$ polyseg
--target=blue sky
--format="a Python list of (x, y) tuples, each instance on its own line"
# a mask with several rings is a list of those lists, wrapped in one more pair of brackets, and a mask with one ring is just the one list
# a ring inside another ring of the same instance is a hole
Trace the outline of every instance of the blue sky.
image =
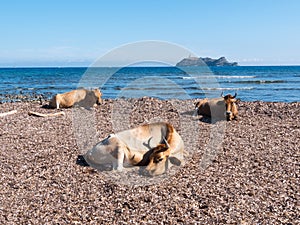
[(174, 43), (189, 49), (201, 57), (210, 57), (217, 58), (224, 55), (229, 61), (237, 61), (241, 65), (300, 65), (300, 1), (296, 0), (225, 0), (220, 0), (160, 1), (104, 1), (96, 0), (80, 1), (54, 0), (50, 1), (18, 0), (5, 0), (1, 2), (0, 25), (1, 29), (0, 42), (0, 66), (87, 66), (95, 60), (118, 46), (138, 41), (149, 40), (159, 40)]

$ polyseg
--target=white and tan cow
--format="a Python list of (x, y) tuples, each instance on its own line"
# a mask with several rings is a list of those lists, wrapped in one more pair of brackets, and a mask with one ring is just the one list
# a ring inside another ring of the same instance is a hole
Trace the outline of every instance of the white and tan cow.
[(237, 93), (233, 96), (229, 94), (225, 96), (223, 96), (223, 91), (220, 98), (216, 98), (208, 99), (206, 98), (199, 101), (195, 104), (195, 111), (194, 115), (201, 115), (207, 117), (209, 117), (215, 120), (220, 120), (227, 119), (228, 121), (232, 120), (237, 119), (238, 115), (238, 109), (236, 103), (236, 99)]
[(84, 89), (78, 89), (76, 90), (72, 90), (72, 91), (61, 94), (57, 94), (50, 100), (49, 105), (50, 108), (57, 108), (55, 109), (64, 108), (68, 108), (73, 106), (76, 104), (83, 107), (88, 108), (92, 107), (95, 104), (99, 104), (103, 103), (101, 98), (102, 94), (99, 89), (90, 90)]
[(119, 132), (111, 135), (97, 144), (84, 155), (86, 162), (92, 167), (97, 168), (106, 163), (112, 164), (114, 170), (123, 171), (123, 164), (130, 166), (140, 166), (144, 169), (142, 173), (145, 175), (153, 176), (162, 174), (173, 164), (179, 166), (183, 160), (184, 144), (182, 139), (171, 124), (162, 122), (142, 125), (135, 128)]

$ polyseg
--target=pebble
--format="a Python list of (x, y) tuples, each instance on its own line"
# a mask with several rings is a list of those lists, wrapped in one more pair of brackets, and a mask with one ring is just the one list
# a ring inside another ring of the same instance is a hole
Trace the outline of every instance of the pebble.
[[(299, 224), (299, 180), (300, 166), (299, 162), (300, 136), (300, 103), (239, 102), (239, 120), (226, 122), (223, 139), (220, 144), (215, 145), (214, 154), (208, 154), (207, 150), (210, 144), (211, 132), (216, 124), (210, 124), (208, 120), (193, 120), (193, 125), (187, 128), (183, 126), (183, 111), (193, 111), (194, 104), (192, 100), (181, 101), (175, 105), (168, 101), (145, 97), (138, 99), (128, 99), (130, 109), (117, 117), (124, 120), (124, 128), (136, 126), (149, 121), (166, 120), (173, 124), (177, 131), (193, 143), (186, 143), (189, 156), (183, 166), (161, 178), (150, 182), (146, 177), (139, 177), (145, 180), (145, 185), (125, 185), (123, 180), (117, 181), (114, 177), (108, 178), (104, 172), (87, 172), (87, 168), (75, 163), (81, 153), (78, 142), (78, 135), (73, 125), (73, 109), (61, 109), (67, 114), (63, 117), (47, 118), (29, 117), (28, 110), (43, 113), (56, 112), (59, 110), (42, 108), (39, 102), (5, 102), (0, 105), (0, 113), (17, 109), (19, 113), (0, 118), (0, 224), (46, 224), (50, 223), (67, 224), (209, 224)], [(105, 99), (103, 104), (90, 112), (95, 112), (96, 121), (94, 125), (97, 132), (97, 140), (101, 140), (119, 128), (113, 126), (113, 110), (118, 101)], [(205, 155), (210, 156), (208, 166), (203, 169), (200, 165)], [(134, 178), (133, 174), (127, 173), (123, 176), (129, 180)], [(196, 127), (198, 133), (193, 132)]]

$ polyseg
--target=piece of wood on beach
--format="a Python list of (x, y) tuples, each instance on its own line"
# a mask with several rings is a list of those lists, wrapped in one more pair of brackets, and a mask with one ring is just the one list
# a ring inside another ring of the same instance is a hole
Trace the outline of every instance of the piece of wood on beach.
[(5, 117), (3, 116), (11, 115), (17, 113), (17, 110), (12, 110), (12, 111), (1, 113), (0, 112), (0, 117)]
[(46, 114), (36, 112), (30, 111), (29, 110), (28, 115), (29, 115), (40, 117), (50, 117), (61, 116), (65, 115), (65, 112), (50, 113)]

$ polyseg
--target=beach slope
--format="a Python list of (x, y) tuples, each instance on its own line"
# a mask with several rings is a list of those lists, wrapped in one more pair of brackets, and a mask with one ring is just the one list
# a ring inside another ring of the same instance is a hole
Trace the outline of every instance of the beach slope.
[[(299, 205), (300, 137), (300, 103), (239, 102), (239, 121), (226, 122), (225, 134), (219, 150), (206, 169), (201, 168), (200, 164), (209, 141), (212, 124), (196, 119), (193, 124), (201, 131), (201, 135), (189, 134), (196, 139), (197, 146), (183, 166), (174, 175), (156, 184), (145, 186), (128, 186), (109, 180), (101, 172), (76, 164), (77, 156), (82, 154), (73, 127), (72, 109), (63, 109), (64, 115), (56, 117), (37, 117), (28, 115), (29, 111), (44, 113), (54, 113), (60, 111), (41, 108), (38, 103), (30, 102), (22, 103), (5, 103), (0, 105), (0, 113), (17, 109), (17, 113), (0, 118), (0, 174), (0, 224), (90, 224), (158, 224), (162, 222), (173, 224), (190, 224), (194, 223), (209, 224), (299, 224)], [(170, 101), (166, 101), (149, 98), (129, 100), (133, 108), (129, 119), (132, 126), (148, 122), (159, 117), (171, 122), (179, 133), (183, 132), (180, 121), (176, 119), (177, 113)], [(96, 120), (95, 128), (98, 141), (115, 131), (111, 117), (115, 104), (115, 100), (104, 100), (103, 104), (93, 110)], [(193, 101), (189, 99), (188, 104), (193, 110)]]

